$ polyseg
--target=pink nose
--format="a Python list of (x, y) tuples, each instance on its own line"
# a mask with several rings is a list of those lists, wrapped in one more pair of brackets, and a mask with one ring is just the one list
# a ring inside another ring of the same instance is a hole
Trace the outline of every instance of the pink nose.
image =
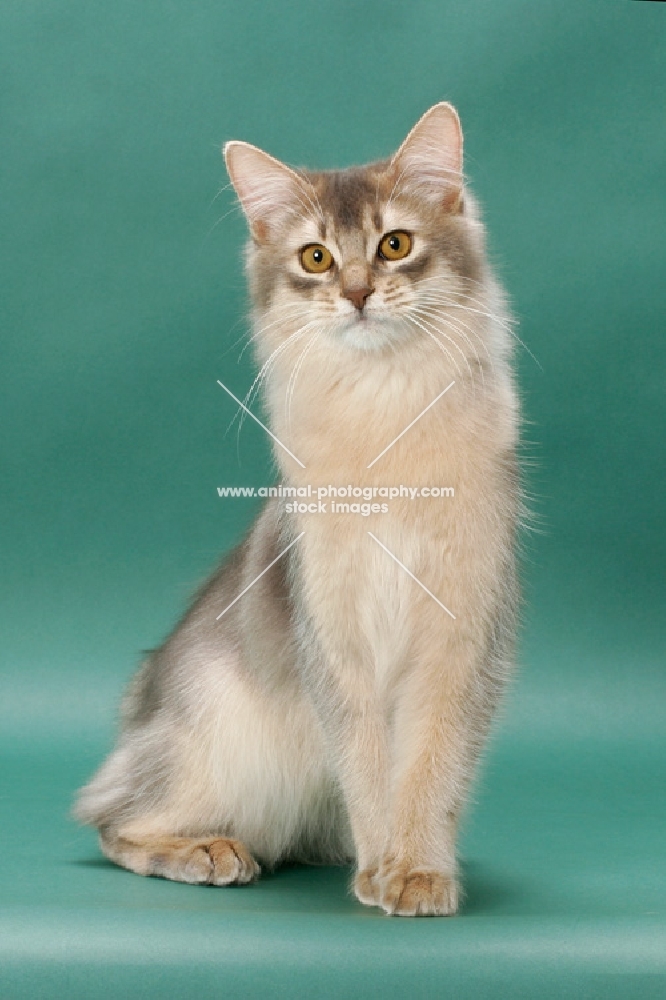
[(362, 287), (347, 288), (343, 289), (342, 293), (344, 297), (351, 301), (357, 310), (362, 311), (369, 296), (373, 293), (374, 289), (368, 286), (360, 286)]

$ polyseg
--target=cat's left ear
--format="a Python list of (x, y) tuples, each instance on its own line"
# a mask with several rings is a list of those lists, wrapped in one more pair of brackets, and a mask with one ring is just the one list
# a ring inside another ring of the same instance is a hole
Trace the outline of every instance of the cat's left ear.
[(391, 161), (390, 169), (395, 179), (395, 190), (413, 191), (415, 195), (440, 206), (453, 213), (461, 210), (463, 186), (463, 139), (461, 125), (457, 112), (450, 103), (442, 102), (430, 108), (414, 126)]
[(273, 233), (277, 233), (288, 216), (298, 212), (302, 213), (314, 201), (305, 197), (301, 178), (287, 166), (257, 147), (243, 141), (230, 141), (224, 146), (223, 153), (228, 173), (254, 236), (260, 242), (264, 242)]

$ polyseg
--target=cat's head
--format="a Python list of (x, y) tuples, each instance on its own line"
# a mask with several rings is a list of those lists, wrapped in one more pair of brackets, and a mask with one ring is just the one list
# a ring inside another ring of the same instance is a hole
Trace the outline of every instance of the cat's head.
[(430, 336), (440, 314), (479, 285), (483, 272), (482, 232), (463, 186), (461, 128), (457, 113), (449, 103), (439, 103), (424, 114), (391, 159), (345, 170), (316, 172), (292, 169), (246, 142), (227, 142), (224, 153), (228, 171), (253, 235), (248, 254), (248, 268), (254, 305), (271, 346), (303, 327), (356, 350), (375, 351), (393, 347), (408, 339)]

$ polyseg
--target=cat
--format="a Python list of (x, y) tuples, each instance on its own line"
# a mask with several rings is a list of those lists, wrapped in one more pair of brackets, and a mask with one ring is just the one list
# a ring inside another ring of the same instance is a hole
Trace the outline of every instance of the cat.
[(515, 552), (521, 501), (517, 458), (519, 409), (511, 363), (512, 334), (506, 298), (488, 263), (478, 207), (464, 180), (460, 118), (450, 103), (438, 103), (422, 116), (392, 158), (365, 166), (331, 171), (294, 170), (247, 142), (227, 142), (224, 151), (227, 169), (250, 229), (246, 261), (252, 305), (253, 337), (281, 482), (292, 486), (453, 487), (447, 500), (400, 496), (362, 516), (327, 509), (325, 514), (270, 498), (248, 535), (198, 593), (189, 611), (160, 648), (150, 653), (127, 690), (118, 745), (78, 798), (76, 817), (97, 827), (105, 856), (136, 873), (214, 885), (248, 883), (281, 861), (354, 864), (353, 891), (360, 902), (395, 915), (454, 915), (462, 898), (456, 854), (457, 829), (478, 757), (513, 662), (518, 591)]

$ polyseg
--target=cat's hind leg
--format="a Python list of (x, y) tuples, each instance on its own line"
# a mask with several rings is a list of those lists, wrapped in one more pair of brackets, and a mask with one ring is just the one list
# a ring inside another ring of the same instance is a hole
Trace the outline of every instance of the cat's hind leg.
[(197, 674), (190, 670), (188, 697), (170, 698), (146, 719), (135, 711), (115, 750), (79, 796), (75, 811), (76, 818), (99, 829), (103, 853), (116, 864), (143, 875), (153, 875), (184, 882), (223, 885), (248, 883), (260, 875), (259, 863), (271, 867), (285, 859), (339, 860), (350, 855), (346, 824), (325, 759), (325, 752), (312, 710), (304, 699), (289, 688), (285, 696), (273, 695), (244, 677), (229, 655), (200, 662)]
[(245, 845), (239, 840), (217, 836), (205, 837), (181, 837), (146, 833), (142, 834), (127, 832), (114, 833), (102, 830), (100, 834), (100, 844), (105, 855), (115, 863), (136, 873), (146, 876), (157, 876), (180, 882), (221, 886), (250, 883), (260, 875), (260, 868)]

